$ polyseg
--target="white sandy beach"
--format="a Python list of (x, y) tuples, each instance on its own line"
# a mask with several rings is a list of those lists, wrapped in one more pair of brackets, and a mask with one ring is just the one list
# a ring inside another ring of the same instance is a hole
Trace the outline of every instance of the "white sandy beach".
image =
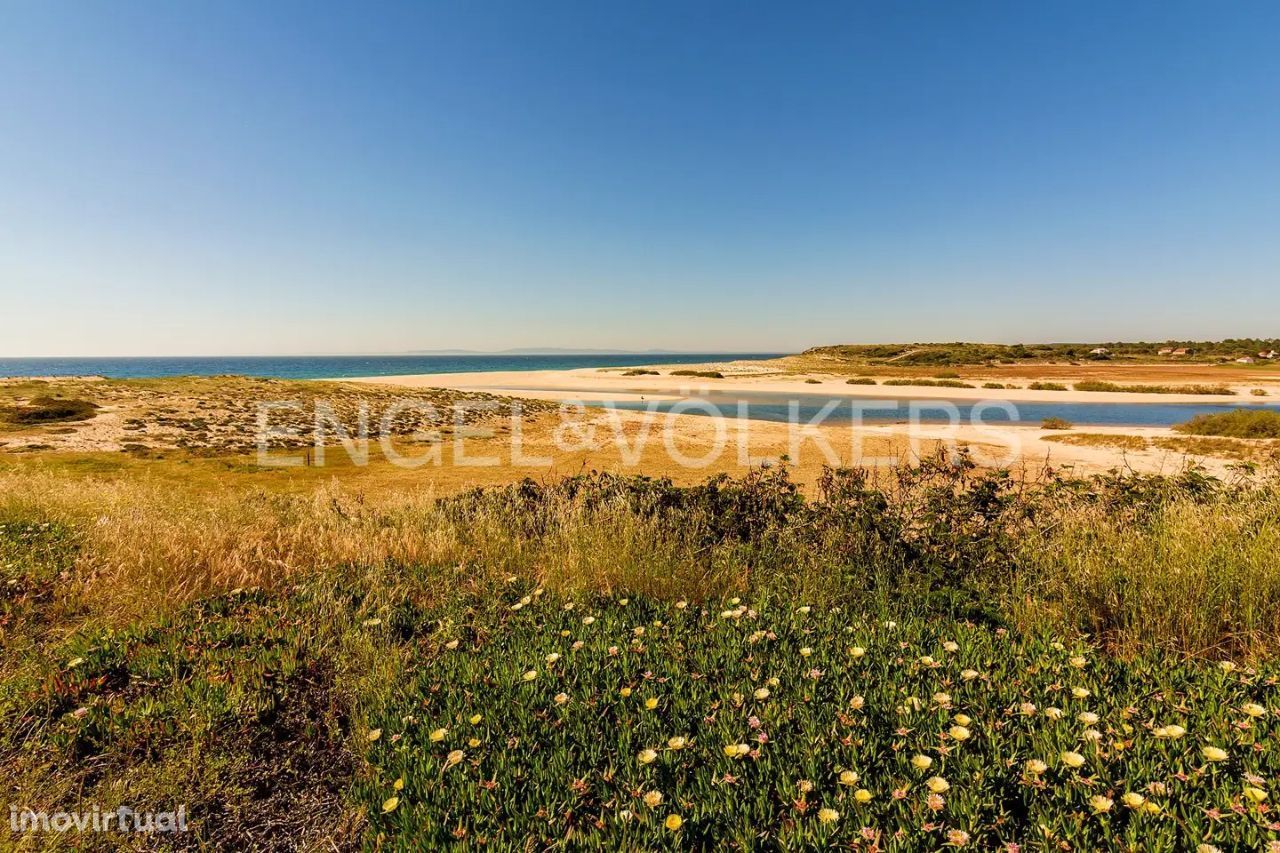
[(898, 400), (909, 399), (970, 401), (1005, 400), (1012, 402), (1105, 403), (1249, 404), (1267, 400), (1249, 396), (1249, 386), (1233, 387), (1237, 395), (1162, 394), (1122, 392), (1057, 391), (1022, 388), (995, 389), (918, 386), (850, 385), (841, 377), (808, 382), (803, 378), (780, 378), (775, 375), (727, 374), (722, 380), (682, 376), (624, 376), (621, 369), (580, 368), (570, 370), (510, 371), (363, 377), (342, 380), (407, 387), (453, 388), (545, 400), (580, 400), (591, 402), (607, 400), (678, 399), (709, 394), (759, 393)]

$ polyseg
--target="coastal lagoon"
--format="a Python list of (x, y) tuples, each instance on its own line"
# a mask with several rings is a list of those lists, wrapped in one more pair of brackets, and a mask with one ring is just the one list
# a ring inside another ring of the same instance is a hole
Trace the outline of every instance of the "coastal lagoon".
[(809, 395), (756, 392), (731, 394), (711, 393), (681, 400), (625, 400), (591, 404), (635, 411), (676, 412), (709, 416), (741, 417), (757, 420), (807, 423), (815, 420), (829, 424), (860, 422), (870, 424), (920, 423), (1011, 424), (1039, 425), (1045, 418), (1059, 418), (1077, 425), (1167, 427), (1187, 422), (1197, 415), (1222, 413), (1240, 408), (1280, 410), (1280, 405), (1255, 403), (1217, 404), (1007, 401), (995, 396), (987, 400), (838, 398), (817, 394)]

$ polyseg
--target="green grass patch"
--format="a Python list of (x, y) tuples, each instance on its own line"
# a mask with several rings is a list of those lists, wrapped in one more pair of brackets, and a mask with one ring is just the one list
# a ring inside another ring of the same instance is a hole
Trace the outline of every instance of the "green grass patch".
[(1280, 412), (1264, 409), (1239, 409), (1228, 412), (1199, 415), (1188, 422), (1174, 427), (1176, 431), (1190, 435), (1217, 436), (1251, 439), (1269, 439), (1280, 438)]
[(1160, 394), (1217, 395), (1234, 395), (1235, 391), (1226, 386), (1197, 384), (1179, 385), (1121, 384), (1103, 381), (1083, 381), (1074, 384), (1074, 390), (1089, 392), (1114, 392)]
[(1037, 381), (1031, 383), (1027, 386), (1030, 390), (1045, 391), (1064, 391), (1068, 390), (1067, 386), (1061, 383), (1045, 381)]

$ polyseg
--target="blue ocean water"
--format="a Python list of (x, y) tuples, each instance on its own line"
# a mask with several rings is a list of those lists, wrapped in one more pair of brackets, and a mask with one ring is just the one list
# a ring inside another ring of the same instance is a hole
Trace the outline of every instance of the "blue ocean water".
[(553, 370), (598, 367), (623, 367), (653, 364), (694, 364), (715, 361), (776, 358), (784, 353), (624, 353), (620, 354), (476, 355), (429, 355), (190, 357), (74, 358), (0, 358), (0, 377), (97, 375), (109, 378), (152, 378), (180, 376), (242, 375), (267, 378), (311, 379), (434, 373)]

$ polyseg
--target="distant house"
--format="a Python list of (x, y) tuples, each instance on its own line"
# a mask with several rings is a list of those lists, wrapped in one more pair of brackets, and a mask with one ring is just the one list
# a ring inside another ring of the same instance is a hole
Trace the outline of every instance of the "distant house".
[(1184, 356), (1189, 354), (1189, 348), (1177, 348), (1172, 350), (1171, 355), (1176, 356)]
[(1275, 359), (1277, 355), (1276, 351), (1272, 350), (1270, 351), (1259, 352), (1258, 357), (1265, 359)]
[(1236, 359), (1236, 363), (1247, 364), (1252, 364), (1256, 361), (1252, 357), (1246, 356), (1241, 358)]
[(1104, 347), (1098, 347), (1091, 350), (1089, 354), (1092, 355), (1105, 355), (1109, 354), (1109, 350)]
[(1163, 348), (1158, 351), (1158, 355), (1162, 355), (1161, 356), (1174, 354), (1175, 350), (1172, 348)]

